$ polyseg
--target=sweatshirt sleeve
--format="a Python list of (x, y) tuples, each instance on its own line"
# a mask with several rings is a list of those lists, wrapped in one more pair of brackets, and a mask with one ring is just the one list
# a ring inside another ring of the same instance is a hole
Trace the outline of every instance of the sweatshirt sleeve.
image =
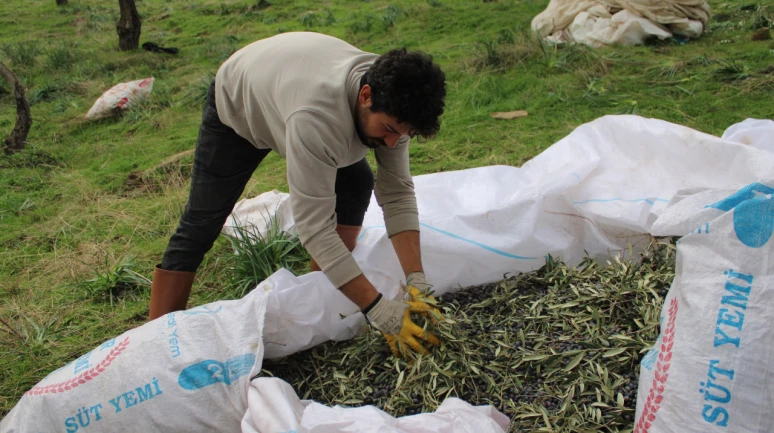
[(380, 147), (375, 150), (377, 169), (375, 192), (377, 203), (382, 207), (387, 233), (389, 237), (408, 230), (419, 230), (418, 211), (413, 182), (409, 167), (409, 138), (404, 138), (394, 148)]
[(298, 111), (289, 117), (286, 126), (286, 148), (287, 172), (292, 212), (301, 243), (309, 252), (335, 287), (339, 288), (362, 273), (354, 258), (336, 232), (335, 198), (335, 185), (338, 155), (333, 151), (345, 141), (340, 130), (321, 114), (309, 111)]

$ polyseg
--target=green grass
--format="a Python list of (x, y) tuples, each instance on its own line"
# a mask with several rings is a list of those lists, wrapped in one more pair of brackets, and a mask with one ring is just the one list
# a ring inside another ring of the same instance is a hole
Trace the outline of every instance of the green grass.
[[(116, 257), (135, 257), (133, 270), (149, 278), (185, 206), (190, 157), (167, 167), (159, 163), (194, 147), (207, 80), (233, 51), (257, 39), (292, 30), (310, 30), (338, 36), (377, 54), (396, 47), (425, 50), (434, 56), (447, 72), (449, 96), (441, 133), (435, 140), (411, 145), (413, 175), (496, 164), (521, 165), (582, 124), (607, 114), (631, 113), (678, 123), (715, 135), (744, 118), (773, 118), (774, 48), (771, 41), (751, 42), (752, 31), (774, 20), (771, 8), (741, 0), (710, 3), (717, 18), (703, 37), (685, 44), (668, 41), (640, 47), (552, 47), (534, 40), (528, 30), (531, 19), (545, 8), (549, 1), (375, 0), (360, 2), (345, 1), (145, 0), (137, 4), (143, 19), (142, 41), (181, 49), (177, 56), (142, 51), (118, 52), (115, 26), (119, 11), (115, 4), (90, 0), (71, 0), (69, 6), (57, 7), (53, 0), (6, 0), (0, 3), (0, 58), (23, 81), (32, 106), (33, 124), (24, 154), (0, 157), (0, 376), (0, 415), (8, 412), (24, 392), (51, 371), (72, 360), (109, 337), (143, 323), (148, 302), (137, 290), (117, 295), (112, 303), (73, 288), (95, 276), (95, 270), (121, 262)], [(120, 118), (89, 122), (82, 118), (100, 94), (117, 83), (155, 76), (152, 97)], [(227, 289), (225, 257), (233, 255), (228, 240), (221, 238), (204, 261), (192, 294), (191, 306), (235, 295)], [(246, 188), (245, 197), (272, 189), (287, 190), (284, 162), (276, 155), (269, 155)], [(8, 134), (15, 123), (15, 103), (6, 82), (0, 83), (0, 138)], [(529, 117), (509, 121), (491, 119), (490, 111), (528, 110)]]
[(310, 257), (308, 253), (302, 246), (298, 237), (283, 231), (280, 219), (275, 216), (268, 216), (265, 233), (260, 233), (253, 224), (241, 222), (235, 219), (231, 234), (224, 234), (236, 254), (227, 259), (225, 273), (227, 277), (229, 289), (235, 297), (242, 297), (275, 272), (282, 268), (294, 271), (298, 274), (309, 273)]
[(75, 288), (83, 290), (87, 296), (102, 299), (108, 299), (113, 307), (115, 299), (125, 296), (129, 292), (135, 292), (145, 288), (150, 288), (151, 284), (151, 280), (139, 274), (135, 269), (136, 267), (131, 258), (122, 258), (112, 261), (116, 262), (112, 266), (106, 256), (105, 264), (94, 270), (95, 277), (76, 283)]

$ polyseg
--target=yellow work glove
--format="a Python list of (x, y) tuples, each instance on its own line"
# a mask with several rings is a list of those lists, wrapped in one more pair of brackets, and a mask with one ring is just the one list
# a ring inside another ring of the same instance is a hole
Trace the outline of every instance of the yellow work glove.
[(367, 320), (384, 335), (393, 354), (397, 357), (403, 357), (406, 353), (406, 346), (417, 353), (428, 354), (427, 349), (421, 344), (419, 340), (435, 345), (441, 344), (438, 337), (413, 323), (410, 317), (411, 312), (422, 313), (428, 313), (432, 308), (424, 302), (418, 301), (395, 301), (385, 298), (380, 294), (371, 306), (364, 311)]
[[(425, 317), (429, 314), (434, 321), (442, 320), (443, 316), (435, 306), (437, 303), (434, 297), (431, 295), (433, 286), (428, 283), (423, 272), (413, 272), (407, 276), (406, 283), (406, 297), (404, 298), (409, 304), (419, 302), (428, 307), (426, 310), (421, 312)], [(424, 308), (417, 304), (417, 309)]]

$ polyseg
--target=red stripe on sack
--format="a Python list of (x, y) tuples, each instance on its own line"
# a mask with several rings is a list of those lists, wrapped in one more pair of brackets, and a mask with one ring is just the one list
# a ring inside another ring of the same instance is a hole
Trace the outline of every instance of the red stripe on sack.
[[(94, 379), (110, 365), (125, 349), (129, 344), (129, 337), (126, 337), (124, 340), (111, 350), (106, 359), (99, 363), (98, 366), (70, 380), (42, 387), (35, 386), (24, 394), (26, 395), (42, 395), (50, 393), (57, 393), (72, 389), (87, 381)], [(105, 364), (102, 368), (98, 368), (101, 364)], [(106, 362), (107, 358), (111, 358), (109, 362)]]
[(674, 333), (675, 335), (675, 323), (679, 305), (676, 298), (673, 298), (670, 303), (669, 312), (669, 319), (665, 330), (662, 337), (661, 352), (659, 355), (659, 360), (656, 365), (656, 369), (649, 394), (642, 412), (633, 433), (648, 433), (648, 432), (656, 418), (656, 412), (659, 410), (664, 398), (663, 394), (666, 388), (665, 384), (668, 378), (668, 371), (671, 366), (671, 361)]

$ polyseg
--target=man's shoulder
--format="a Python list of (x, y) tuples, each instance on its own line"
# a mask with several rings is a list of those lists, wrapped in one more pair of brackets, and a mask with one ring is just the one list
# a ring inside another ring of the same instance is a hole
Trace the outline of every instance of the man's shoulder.
[[(275, 65), (278, 60), (286, 58), (302, 56), (299, 60), (312, 59), (324, 60), (328, 59), (337, 61), (341, 58), (352, 57), (363, 55), (375, 55), (364, 51), (341, 39), (323, 34), (311, 32), (289, 32), (280, 34), (267, 38), (258, 40), (238, 50), (232, 58), (247, 57), (258, 57), (269, 56)], [(267, 63), (262, 66), (271, 65)]]
[(268, 38), (262, 39), (256, 42), (276, 43), (284, 45), (298, 43), (304, 46), (308, 46), (311, 44), (319, 44), (336, 46), (349, 47), (356, 49), (353, 45), (339, 38), (329, 35), (313, 32), (285, 32)]

